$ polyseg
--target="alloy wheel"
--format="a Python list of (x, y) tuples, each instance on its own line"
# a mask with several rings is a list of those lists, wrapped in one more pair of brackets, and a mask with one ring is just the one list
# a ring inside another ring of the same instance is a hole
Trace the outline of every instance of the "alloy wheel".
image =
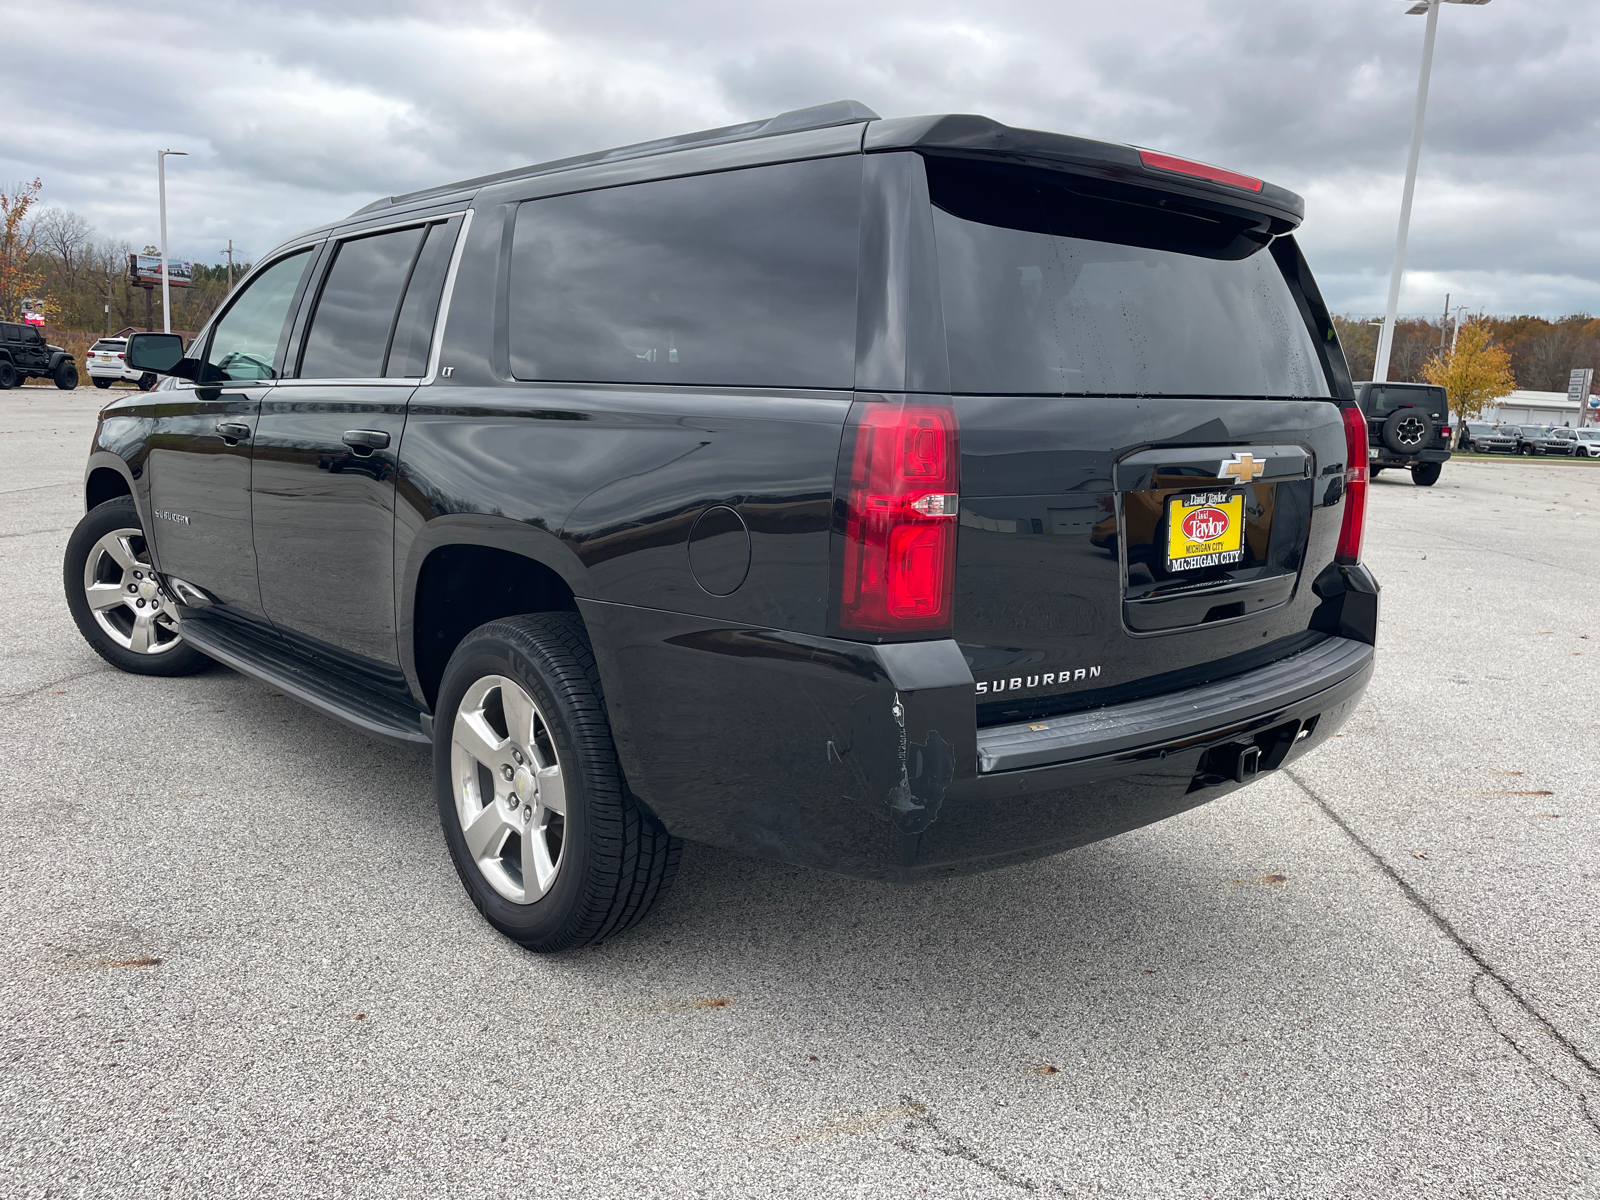
[(85, 563), (83, 584), (89, 609), (99, 627), (116, 645), (134, 654), (151, 655), (166, 653), (181, 644), (172, 601), (161, 588), (151, 565), (148, 544), (139, 528), (121, 528), (104, 535), (92, 546)]
[(564, 777), (548, 722), (528, 692), (510, 678), (493, 674), (476, 680), (463, 696), (454, 720), (451, 750), (451, 775), (456, 811), (469, 855), (493, 890), (511, 903), (531, 904), (549, 891), (559, 872), (565, 835), (566, 801)]

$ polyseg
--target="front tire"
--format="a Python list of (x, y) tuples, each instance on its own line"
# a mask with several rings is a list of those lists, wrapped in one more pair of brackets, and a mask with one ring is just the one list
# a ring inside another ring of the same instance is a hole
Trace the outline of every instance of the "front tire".
[(9, 390), (18, 386), (20, 382), (19, 376), (14, 364), (9, 361), (0, 361), (0, 390)]
[(581, 619), (574, 613), (546, 613), (505, 619), (479, 627), (460, 643), (444, 671), (434, 722), (434, 761), (441, 821), (457, 872), (473, 904), (499, 932), (536, 952), (554, 952), (596, 943), (639, 922), (667, 890), (677, 871), (682, 844), (664, 831), (628, 789), (618, 761), (594, 659)]
[(151, 565), (150, 551), (133, 500), (124, 495), (100, 504), (79, 521), (67, 543), (63, 572), (68, 609), (85, 639), (102, 658), (126, 673), (175, 677), (207, 668), (211, 661), (183, 640), (172, 613), (172, 600), (161, 588)]
[(141, 375), (137, 381), (137, 385), (140, 391), (149, 392), (157, 384), (157, 377), (154, 373), (146, 372)]
[(1442, 469), (1442, 464), (1435, 462), (1420, 463), (1412, 469), (1413, 482), (1418, 486), (1429, 487), (1434, 485), (1440, 477)]

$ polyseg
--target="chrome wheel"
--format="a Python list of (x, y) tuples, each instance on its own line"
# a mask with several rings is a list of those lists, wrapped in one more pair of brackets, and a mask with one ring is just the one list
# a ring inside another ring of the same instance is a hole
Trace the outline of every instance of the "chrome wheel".
[(550, 890), (560, 869), (565, 830), (566, 799), (562, 770), (548, 723), (527, 691), (511, 678), (491, 674), (475, 681), (463, 696), (454, 721), (451, 751), (451, 775), (456, 811), (469, 855), (494, 891), (512, 903), (531, 904)]
[(135, 654), (150, 655), (164, 654), (181, 644), (171, 600), (160, 587), (151, 565), (148, 544), (139, 528), (121, 528), (102, 536), (91, 549), (85, 562), (83, 584), (90, 612), (97, 624), (116, 645)]

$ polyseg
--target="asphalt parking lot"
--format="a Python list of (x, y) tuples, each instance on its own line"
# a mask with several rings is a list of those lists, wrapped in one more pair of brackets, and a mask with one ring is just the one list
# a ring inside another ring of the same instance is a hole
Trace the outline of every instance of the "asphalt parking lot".
[(594, 949), (549, 959), (527, 954), (483, 925), (457, 882), (441, 841), (426, 758), (370, 742), (229, 670), (164, 681), (117, 674), (82, 643), (62, 602), (60, 551), (81, 510), (81, 465), (102, 393), (31, 387), (0, 394), (0, 839), (0, 916), (11, 942), (0, 977), (0, 1193), (8, 1197), (1013, 1196), (1558, 1197), (1600, 1195), (1600, 602), (1600, 471), (1537, 462), (1451, 463), (1432, 490), (1387, 473), (1375, 483), (1367, 555), (1385, 588), (1379, 672), (1345, 734), (1289, 772), (1162, 824), (1025, 867), (901, 891), (689, 846), (676, 889), (641, 928)]

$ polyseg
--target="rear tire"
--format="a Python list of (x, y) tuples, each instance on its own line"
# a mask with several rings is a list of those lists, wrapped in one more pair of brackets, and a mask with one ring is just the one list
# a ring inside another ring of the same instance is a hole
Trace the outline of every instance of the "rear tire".
[(1441, 476), (1442, 464), (1435, 462), (1420, 463), (1412, 469), (1412, 477), (1415, 484), (1419, 486), (1428, 487), (1433, 486)]
[(102, 658), (124, 672), (160, 676), (180, 676), (208, 668), (212, 661), (182, 639), (175, 621), (165, 616), (173, 601), (158, 588), (139, 516), (131, 498), (122, 495), (97, 506), (79, 521), (68, 541), (63, 564), (64, 586), (69, 610), (83, 637)]
[(146, 392), (150, 391), (155, 385), (157, 381), (157, 377), (154, 373), (146, 372), (141, 375), (137, 381), (137, 385), (140, 390)]
[(481, 626), (461, 641), (444, 671), (434, 721), (434, 759), (441, 821), (454, 864), (469, 898), (495, 929), (533, 951), (547, 953), (593, 944), (636, 925), (667, 890), (676, 875), (682, 844), (664, 830), (629, 791), (617, 758), (595, 662), (581, 618), (572, 613), (546, 613), (504, 619)]
[(62, 390), (75, 390), (79, 384), (79, 377), (75, 364), (69, 360), (61, 362), (51, 376), (57, 387)]

